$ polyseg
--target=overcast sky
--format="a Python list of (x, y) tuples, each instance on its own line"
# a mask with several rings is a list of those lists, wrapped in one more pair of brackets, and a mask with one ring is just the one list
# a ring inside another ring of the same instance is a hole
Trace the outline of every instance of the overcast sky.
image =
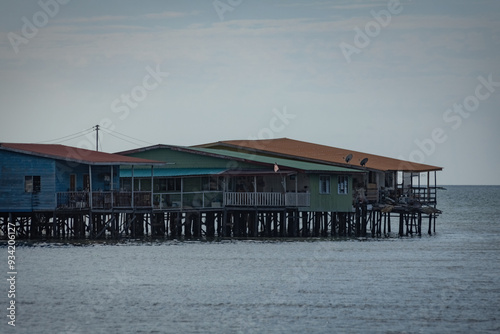
[[(113, 152), (154, 144), (192, 145), (222, 140), (285, 137), (445, 167), (437, 176), (439, 184), (500, 184), (500, 0), (395, 1), (225, 0), (182, 1), (10, 0), (0, 2), (0, 142), (49, 142), (91, 148), (95, 146), (92, 126), (100, 123), (100, 150)], [(86, 132), (90, 135), (71, 139), (68, 135)]]

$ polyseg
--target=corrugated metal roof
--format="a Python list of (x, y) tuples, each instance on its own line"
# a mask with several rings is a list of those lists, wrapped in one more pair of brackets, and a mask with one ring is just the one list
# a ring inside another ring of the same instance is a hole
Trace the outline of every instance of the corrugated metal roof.
[[(339, 166), (360, 168), (360, 160), (368, 158), (365, 168), (383, 171), (403, 171), (414, 172), (437, 171), (442, 170), (442, 167), (422, 164), (391, 158), (349, 150), (284, 138), (279, 139), (259, 140), (235, 140), (225, 141), (195, 146), (201, 148), (217, 148), (253, 152), (293, 159), (301, 159), (304, 161), (335, 164)], [(346, 163), (345, 158), (352, 153), (352, 158), (350, 162)]]
[[(154, 177), (170, 177), (189, 176), (193, 176), (214, 175), (221, 174), (228, 169), (202, 168), (154, 168), (153, 173)], [(139, 168), (134, 170), (134, 177), (151, 177), (151, 168)], [(121, 168), (120, 171), (120, 177), (132, 177), (132, 170), (129, 168)]]
[[(220, 149), (198, 148), (193, 148), (192, 146), (191, 150), (232, 158), (236, 158), (250, 162), (255, 162), (272, 165), (273, 167), (275, 163), (280, 167), (286, 167), (306, 171), (316, 171), (325, 172), (344, 173), (361, 172), (361, 171), (349, 168), (335, 166), (295, 160), (252, 154), (245, 152), (239, 152)], [(273, 171), (272, 167), (270, 167), (269, 171)]]
[(163, 165), (166, 163), (157, 161), (137, 158), (120, 155), (94, 151), (78, 148), (57, 144), (37, 144), (15, 143), (0, 143), (0, 149), (26, 154), (39, 156), (59, 160), (70, 161), (92, 165)]

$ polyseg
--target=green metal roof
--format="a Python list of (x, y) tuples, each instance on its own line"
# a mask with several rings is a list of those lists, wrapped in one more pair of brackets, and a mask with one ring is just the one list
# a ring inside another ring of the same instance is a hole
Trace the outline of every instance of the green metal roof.
[(232, 158), (243, 159), (248, 161), (252, 161), (260, 163), (271, 164), (275, 163), (282, 167), (287, 167), (311, 172), (316, 171), (325, 172), (348, 173), (355, 173), (364, 172), (359, 170), (322, 164), (286, 159), (281, 158), (264, 156), (260, 155), (234, 151), (217, 149), (200, 148), (189, 147), (190, 150), (211, 154), (215, 154)]
[[(221, 174), (228, 169), (201, 168), (154, 168), (153, 172), (155, 177), (168, 177), (191, 176), (212, 175)], [(134, 168), (134, 177), (151, 177), (151, 168)], [(132, 177), (132, 170), (129, 168), (121, 168), (120, 171), (120, 177)]]

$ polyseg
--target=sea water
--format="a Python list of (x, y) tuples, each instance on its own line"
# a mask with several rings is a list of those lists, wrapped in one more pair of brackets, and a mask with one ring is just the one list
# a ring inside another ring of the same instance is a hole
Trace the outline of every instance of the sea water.
[(438, 192), (438, 207), (444, 211), (437, 221), (437, 234), (398, 238), (395, 234), (390, 238), (360, 240), (356, 239), (312, 239), (300, 241), (260, 241), (250, 240), (207, 242), (201, 241), (129, 241), (117, 243), (103, 243), (81, 246), (57, 243), (16, 244), (16, 327), (8, 325), (7, 247), (0, 248), (4, 278), (0, 286), (0, 333), (58, 333), (73, 334), (96, 333), (500, 333), (500, 186), (452, 186)]

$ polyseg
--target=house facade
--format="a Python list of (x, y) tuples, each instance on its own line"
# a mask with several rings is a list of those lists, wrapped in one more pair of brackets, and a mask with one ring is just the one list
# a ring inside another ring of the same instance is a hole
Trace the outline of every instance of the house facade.
[(155, 209), (163, 210), (213, 208), (295, 208), (301, 211), (352, 211), (353, 183), (354, 176), (364, 172), (347, 168), (281, 158), (264, 156), (227, 150), (159, 145), (149, 147), (120, 153), (126, 155), (141, 158), (166, 161), (166, 165), (153, 170), (124, 168), (120, 170), (121, 183), (127, 187), (136, 191), (153, 189)]
[(407, 201), (414, 200), (424, 205), (436, 206), (437, 172), (443, 169), (440, 167), (417, 163), (360, 152), (284, 138), (266, 140), (241, 140), (227, 141), (198, 145), (197, 148), (242, 152), (254, 155), (260, 155), (272, 158), (282, 158), (348, 168), (362, 172), (353, 175), (353, 184), (355, 200), (375, 204), (389, 202)]
[(0, 212), (19, 212), (24, 213), (60, 210), (85, 209), (110, 209), (115, 206), (121, 206), (132, 207), (132, 193), (120, 193), (119, 167), (124, 164), (132, 166), (147, 166), (162, 164), (156, 161), (150, 161), (81, 149), (60, 145), (1, 143), (0, 148)]

